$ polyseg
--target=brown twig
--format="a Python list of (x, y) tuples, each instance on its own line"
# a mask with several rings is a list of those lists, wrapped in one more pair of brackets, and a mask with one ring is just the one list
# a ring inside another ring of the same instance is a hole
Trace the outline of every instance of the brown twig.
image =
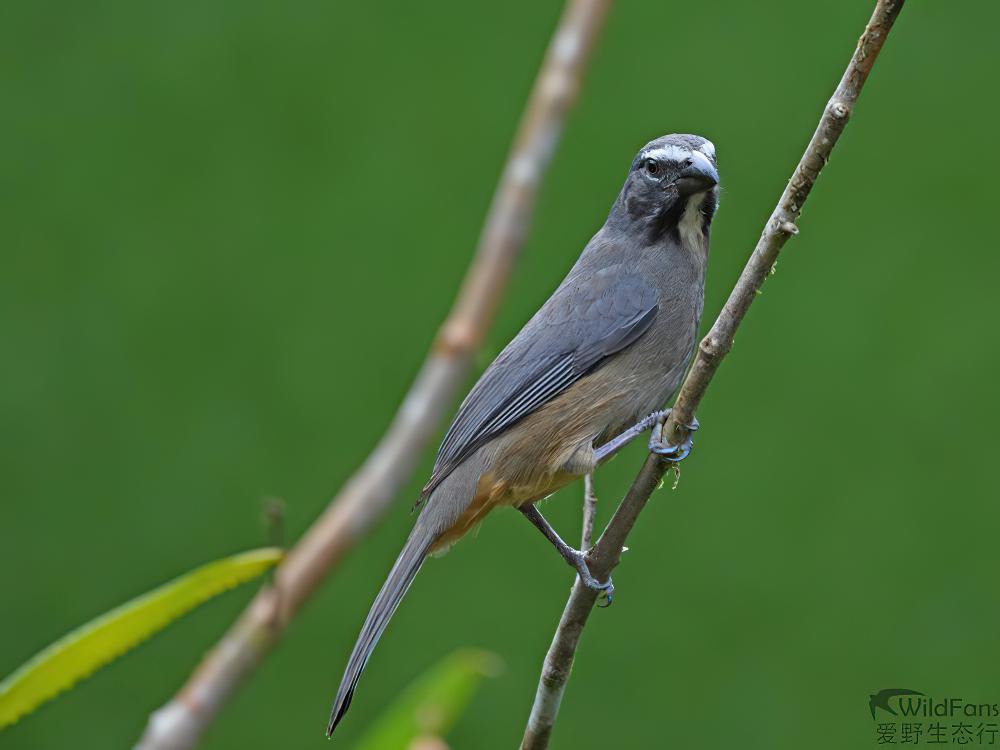
[[(693, 365), (682, 385), (665, 430), (671, 443), (678, 444), (686, 437), (684, 423), (690, 423), (719, 365), (731, 348), (735, 333), (762, 285), (769, 275), (786, 239), (799, 232), (795, 223), (819, 174), (846, 125), (861, 90), (892, 26), (904, 4), (904, 0), (879, 0), (840, 83), (824, 111), (818, 126), (765, 228), (736, 285), (710, 331), (701, 342)], [(544, 661), (535, 699), (521, 745), (522, 750), (541, 750), (547, 746), (571, 669), (579, 639), (596, 599), (596, 593), (582, 585), (578, 580), (573, 588)], [(603, 581), (618, 563), (627, 537), (640, 513), (669, 465), (650, 454), (588, 558), (588, 565), (596, 578)]]
[(594, 488), (592, 474), (587, 474), (584, 478), (584, 497), (582, 530), (581, 545), (580, 549), (585, 551), (590, 548), (592, 541), (592, 536), (595, 522), (597, 498)]
[(333, 567), (385, 512), (399, 489), (410, 477), (419, 458), (468, 373), (472, 355), (487, 332), (528, 229), (540, 183), (560, 137), (565, 119), (576, 97), (594, 43), (604, 23), (611, 0), (568, 0), (541, 66), (483, 228), (475, 256), (454, 305), (420, 371), (382, 440), (287, 556), (270, 585), (262, 589), (216, 647), (208, 653), (181, 691), (167, 704), (153, 714), (137, 747), (142, 750), (191, 749), (238, 687), (276, 645), (288, 624)]

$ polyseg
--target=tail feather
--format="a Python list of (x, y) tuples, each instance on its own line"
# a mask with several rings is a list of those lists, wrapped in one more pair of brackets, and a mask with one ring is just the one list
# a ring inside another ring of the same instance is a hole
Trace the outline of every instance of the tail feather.
[(434, 539), (434, 535), (428, 533), (419, 521), (397, 559), (370, 610), (350, 656), (332, 708), (326, 736), (331, 735), (349, 708), (356, 687), (368, 659), (392, 616), (419, 570)]

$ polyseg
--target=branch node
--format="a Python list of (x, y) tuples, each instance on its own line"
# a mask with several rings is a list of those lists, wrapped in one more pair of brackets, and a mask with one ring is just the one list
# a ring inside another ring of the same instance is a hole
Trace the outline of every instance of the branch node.
[(699, 349), (702, 355), (708, 360), (713, 361), (722, 357), (728, 350), (714, 334), (710, 332), (699, 344)]
[(848, 103), (840, 100), (831, 100), (827, 109), (831, 116), (838, 120), (845, 119), (850, 115), (851, 107)]
[(441, 328), (433, 345), (434, 352), (449, 357), (461, 355), (475, 350), (479, 342), (480, 333), (473, 323), (463, 318), (454, 318), (446, 321)]

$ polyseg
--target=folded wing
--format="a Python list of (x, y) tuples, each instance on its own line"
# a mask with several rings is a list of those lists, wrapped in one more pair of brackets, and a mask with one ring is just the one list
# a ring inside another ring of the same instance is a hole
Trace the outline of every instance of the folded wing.
[(471, 453), (560, 394), (611, 356), (631, 345), (648, 330), (658, 310), (656, 291), (638, 274), (624, 274), (612, 267), (584, 284), (575, 284), (572, 277), (565, 282), (488, 368), (462, 404), (440, 447), (431, 478), (421, 494), (421, 503), (445, 477)]

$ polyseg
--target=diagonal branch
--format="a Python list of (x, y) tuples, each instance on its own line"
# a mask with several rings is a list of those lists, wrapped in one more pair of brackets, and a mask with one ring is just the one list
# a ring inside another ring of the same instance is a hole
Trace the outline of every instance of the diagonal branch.
[(262, 589), (216, 647), (208, 653), (176, 697), (153, 714), (137, 747), (143, 750), (179, 750), (192, 747), (239, 687), (278, 643), (287, 625), (330, 571), (388, 509), (395, 494), (404, 485), (468, 373), (472, 356), (489, 328), (528, 229), (538, 189), (559, 140), (567, 114), (575, 100), (596, 39), (603, 26), (611, 0), (568, 0), (539, 72), (482, 231), (475, 256), (452, 309), (420, 371), (381, 441), (295, 546), (275, 574), (273, 584)]
[[(732, 345), (736, 331), (772, 268), (787, 237), (799, 233), (795, 223), (819, 174), (846, 125), (860, 92), (905, 0), (879, 0), (841, 81), (827, 105), (816, 130), (768, 222), (736, 285), (711, 329), (701, 342), (693, 365), (683, 383), (665, 429), (670, 443), (679, 444), (686, 436), (685, 423), (690, 423), (716, 371)], [(576, 580), (544, 662), (532, 709), (521, 745), (522, 750), (541, 750), (547, 747), (580, 637), (596, 599), (596, 593)], [(660, 483), (669, 465), (650, 454), (588, 558), (588, 564), (594, 576), (603, 581), (618, 563), (626, 538), (651, 494)]]

